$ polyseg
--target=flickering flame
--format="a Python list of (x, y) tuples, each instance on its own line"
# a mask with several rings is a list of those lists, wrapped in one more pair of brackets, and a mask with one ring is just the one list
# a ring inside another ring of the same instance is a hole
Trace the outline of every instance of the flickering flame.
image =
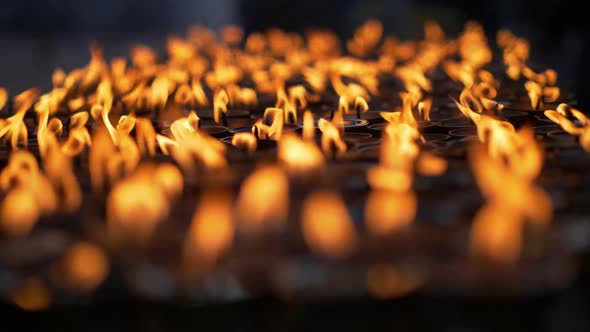
[(302, 219), (301, 223), (302, 231), (305, 241), (309, 248), (319, 254), (325, 255), (334, 258), (342, 258), (350, 255), (357, 245), (357, 235), (351, 219), (344, 203), (338, 194), (331, 192), (314, 192), (305, 199), (302, 209)]
[(85, 242), (79, 242), (71, 246), (66, 253), (63, 259), (62, 265), (64, 281), (64, 286), (83, 292), (88, 292), (93, 290), (99, 286), (105, 279), (109, 272), (109, 262), (107, 257), (101, 248), (91, 243)]
[(284, 111), (280, 108), (266, 108), (262, 119), (257, 121), (252, 128), (252, 133), (260, 139), (267, 139), (278, 140), (281, 138), (284, 124), (285, 121), (284, 116)]
[(322, 133), (321, 146), (324, 153), (330, 156), (335, 155), (333, 156), (340, 155), (346, 152), (347, 147), (345, 142), (341, 139), (339, 128), (331, 122), (321, 118), (318, 122), (318, 127)]
[(225, 118), (227, 110), (227, 105), (229, 102), (229, 97), (225, 89), (221, 89), (216, 92), (214, 96), (213, 103), (214, 121), (219, 124), (222, 123), (222, 117)]
[(524, 84), (530, 99), (532, 108), (536, 110), (543, 107), (544, 103), (548, 102), (552, 102), (556, 101), (559, 97), (560, 91), (558, 87), (545, 87), (538, 83), (534, 81), (528, 81)]
[(245, 132), (235, 133), (234, 135), (231, 142), (234, 147), (245, 150), (249, 152), (252, 152), (256, 150), (257, 146), (257, 140), (255, 136), (251, 133)]
[(321, 167), (325, 164), (325, 159), (320, 149), (316, 146), (314, 142), (304, 141), (294, 135), (284, 135), (279, 141), (278, 159), (285, 164), (289, 171), (295, 173), (304, 173), (315, 170)]
[(188, 264), (193, 265), (210, 265), (219, 260), (222, 255), (230, 249), (233, 241), (235, 228), (231, 198), (226, 192), (205, 192), (200, 199), (199, 203), (192, 220), (185, 242), (185, 256)]
[[(581, 111), (563, 103), (558, 106), (556, 110), (546, 110), (544, 113), (548, 118), (559, 125), (565, 131), (574, 136), (578, 136), (581, 146), (588, 152), (590, 152), (590, 122), (585, 114)], [(570, 117), (578, 121), (580, 125), (571, 120), (567, 117)]]
[(28, 133), (26, 125), (24, 123), (24, 117), (26, 113), (32, 106), (39, 93), (37, 89), (29, 89), (14, 97), (14, 104), (15, 114), (8, 118), (0, 120), (0, 137), (7, 141), (9, 141), (13, 149), (18, 149), (19, 143), (26, 147), (27, 145)]
[(242, 230), (248, 232), (256, 232), (281, 227), (285, 225), (288, 214), (289, 192), (289, 184), (285, 172), (278, 167), (272, 166), (260, 168), (256, 170), (243, 181), (237, 203), (237, 209), (239, 225)]

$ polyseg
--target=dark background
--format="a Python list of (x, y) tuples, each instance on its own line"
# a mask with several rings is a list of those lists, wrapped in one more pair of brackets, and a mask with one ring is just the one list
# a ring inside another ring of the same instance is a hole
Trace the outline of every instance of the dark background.
[(107, 56), (126, 54), (131, 44), (141, 42), (160, 47), (167, 36), (184, 33), (189, 25), (200, 22), (216, 29), (230, 23), (241, 24), (247, 31), (262, 30), (273, 25), (298, 32), (309, 26), (330, 27), (344, 37), (349, 36), (355, 27), (371, 16), (383, 20), (385, 33), (392, 33), (404, 38), (418, 38), (421, 34), (423, 21), (430, 18), (438, 20), (449, 33), (458, 33), (466, 20), (473, 19), (482, 22), (491, 37), (498, 28), (508, 28), (530, 40), (532, 45), (532, 61), (556, 69), (560, 75), (560, 81), (570, 85), (579, 98), (581, 106), (590, 105), (590, 99), (584, 95), (588, 80), (590, 51), (586, 38), (590, 30), (588, 22), (590, 18), (582, 2), (514, 0), (486, 1), (463, 0), (439, 1), (383, 0), (213, 0), (198, 1), (182, 0), (157, 1), (153, 0), (110, 0), (94, 1), (62, 0), (58, 1), (25, 0), (21, 1), (0, 1), (0, 86), (6, 86), (13, 94), (34, 85), (48, 88), (52, 70), (58, 66), (68, 70), (88, 62), (88, 42), (93, 39), (103, 43)]

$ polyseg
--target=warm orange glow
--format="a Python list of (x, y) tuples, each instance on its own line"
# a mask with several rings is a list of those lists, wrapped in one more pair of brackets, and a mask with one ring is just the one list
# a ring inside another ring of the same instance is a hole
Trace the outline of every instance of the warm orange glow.
[(146, 241), (150, 237), (158, 223), (164, 220), (169, 215), (170, 205), (177, 196), (182, 192), (183, 184), (182, 176), (176, 167), (164, 164), (160, 165), (141, 164), (132, 175), (116, 183), (107, 198), (107, 220), (110, 233), (115, 241), (127, 238), (132, 238), (141, 242)]
[(356, 234), (352, 221), (342, 199), (338, 194), (330, 192), (316, 192), (309, 195), (303, 203), (301, 225), (304, 238), (310, 249), (320, 254), (335, 258), (341, 258), (350, 255), (355, 248), (357, 243)]
[(15, 114), (8, 118), (0, 120), (0, 137), (7, 141), (9, 141), (13, 149), (18, 149), (20, 143), (26, 147), (28, 136), (27, 128), (24, 123), (24, 117), (27, 111), (33, 106), (34, 100), (38, 97), (39, 93), (37, 89), (29, 89), (14, 97), (14, 104)]
[(289, 184), (285, 173), (280, 168), (272, 166), (259, 168), (247, 178), (246, 178), (242, 184), (237, 202), (237, 211), (240, 228), (247, 232), (258, 232), (268, 228), (277, 228), (285, 225), (288, 213), (289, 191)]
[(392, 298), (404, 296), (414, 291), (422, 285), (424, 281), (424, 277), (416, 271), (406, 271), (390, 265), (380, 264), (369, 266), (367, 273), (367, 288), (370, 294), (378, 298)]
[(285, 122), (284, 115), (284, 111), (280, 108), (266, 108), (262, 119), (258, 120), (252, 128), (252, 133), (260, 139), (267, 139), (278, 140), (281, 138), (284, 124)]
[(312, 142), (304, 141), (294, 135), (284, 135), (279, 142), (278, 159), (284, 163), (290, 172), (299, 173), (303, 173), (318, 169), (324, 165), (325, 161), (324, 157), (320, 149)]
[(214, 264), (226, 252), (231, 248), (232, 243), (234, 236), (234, 218), (232, 214), (231, 198), (227, 193), (221, 192), (205, 192), (200, 199), (199, 203), (192, 220), (185, 244), (185, 254), (189, 264), (206, 265)]
[(380, 235), (388, 234), (404, 228), (411, 224), (415, 216), (417, 205), (417, 199), (414, 193), (406, 191), (401, 192), (382, 190), (375, 190), (369, 193), (365, 208), (365, 219), (368, 231), (373, 234)]
[(0, 187), (7, 194), (0, 206), (0, 224), (5, 232), (12, 236), (24, 236), (28, 234), (41, 215), (54, 213), (58, 207), (58, 198), (49, 179), (42, 173), (35, 158), (30, 152), (20, 150), (12, 152), (8, 164), (0, 174)]
[(64, 286), (80, 291), (85, 292), (91, 291), (98, 287), (105, 279), (109, 272), (109, 261), (102, 249), (91, 243), (85, 242), (80, 242), (71, 246), (66, 253), (63, 260)]
[(305, 141), (313, 142), (315, 137), (315, 129), (313, 113), (311, 111), (307, 110), (306, 110), (303, 115), (303, 131), (302, 136)]
[(546, 192), (534, 185), (534, 181), (541, 171), (543, 159), (542, 151), (535, 141), (532, 129), (524, 128), (513, 135), (504, 138), (514, 150), (509, 153), (496, 156), (490, 152), (483, 146), (474, 147), (470, 154), (471, 163), (479, 187), (486, 200), (486, 204), (478, 213), (475, 219), (472, 234), (472, 243), (473, 251), (478, 254), (483, 253), (487, 257), (503, 261), (512, 261), (520, 257), (520, 247), (522, 228), (525, 222), (541, 230), (545, 229), (551, 220), (553, 212), (551, 199)]
[(372, 19), (367, 21), (362, 25), (357, 28), (352, 39), (347, 42), (347, 47), (350, 52), (355, 55), (360, 56), (365, 56), (369, 54), (375, 47), (380, 40), (382, 35), (383, 28), (380, 21)]
[(245, 132), (239, 132), (241, 133), (236, 133), (232, 138), (232, 145), (236, 147), (237, 148), (245, 150), (251, 152), (255, 151), (257, 147), (257, 140), (255, 136), (251, 133)]
[(12, 293), (12, 299), (17, 306), (22, 309), (28, 311), (39, 311), (47, 309), (50, 305), (52, 301), (51, 294), (40, 278), (35, 277), (31, 277), (26, 279), (18, 289)]
[(324, 119), (320, 119), (318, 122), (318, 126), (322, 134), (322, 138), (321, 143), (323, 152), (330, 156), (336, 156), (345, 153), (347, 148), (345, 143), (340, 136), (340, 132), (338, 127), (332, 123)]
[(433, 176), (436, 175), (440, 175), (447, 170), (447, 163), (445, 159), (429, 153), (421, 153), (417, 161), (416, 167), (418, 172), (425, 175), (429, 175)]

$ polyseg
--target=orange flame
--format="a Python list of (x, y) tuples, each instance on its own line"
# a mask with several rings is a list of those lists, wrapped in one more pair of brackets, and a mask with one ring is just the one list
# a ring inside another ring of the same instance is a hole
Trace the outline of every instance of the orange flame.
[(279, 142), (278, 158), (281, 162), (285, 163), (289, 171), (295, 173), (304, 173), (318, 169), (325, 164), (325, 160), (323, 154), (313, 142), (305, 141), (294, 135), (283, 135)]
[(302, 231), (305, 240), (310, 249), (320, 254), (335, 258), (340, 258), (349, 256), (356, 247), (357, 243), (357, 236), (351, 219), (344, 203), (338, 194), (331, 192), (316, 192), (311, 194), (305, 199), (302, 209)]
[(218, 261), (222, 256), (226, 252), (230, 249), (234, 236), (234, 231), (235, 227), (232, 212), (231, 199), (227, 193), (221, 192), (205, 192), (200, 199), (198, 207), (194, 214), (190, 228), (185, 243), (185, 256), (189, 265), (211, 265)]
[(255, 136), (251, 133), (243, 132), (239, 133), (236, 133), (232, 138), (232, 145), (240, 149), (243, 149), (247, 151), (252, 152), (256, 150), (257, 146), (257, 140)]
[(240, 228), (247, 232), (257, 232), (269, 228), (275, 228), (283, 226), (286, 222), (288, 214), (289, 190), (289, 185), (287, 177), (280, 168), (272, 166), (260, 168), (250, 175), (242, 184), (237, 203), (237, 212), (239, 216)]
[(324, 119), (320, 119), (318, 123), (318, 127), (322, 133), (322, 142), (321, 140), (322, 150), (328, 155), (340, 155), (346, 152), (346, 143), (342, 139), (340, 135), (339, 128), (331, 122)]
[(102, 249), (91, 243), (85, 242), (79, 242), (71, 246), (66, 253), (63, 259), (62, 265), (65, 282), (65, 286), (83, 292), (88, 292), (93, 290), (99, 286), (105, 279), (109, 272), (109, 261)]

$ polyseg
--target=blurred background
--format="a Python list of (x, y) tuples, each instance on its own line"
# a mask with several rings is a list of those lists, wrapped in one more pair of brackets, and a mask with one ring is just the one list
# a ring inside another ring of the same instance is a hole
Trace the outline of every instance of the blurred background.
[(512, 0), (486, 1), (449, 0), (445, 1), (403, 0), (259, 0), (170, 0), (166, 1), (144, 0), (113, 0), (91, 1), (65, 0), (25, 0), (21, 1), (3, 1), (0, 11), (0, 85), (15, 93), (32, 86), (49, 87), (51, 71), (59, 66), (67, 70), (84, 65), (89, 59), (88, 46), (90, 39), (103, 43), (106, 56), (126, 55), (131, 44), (142, 42), (154, 47), (161, 47), (167, 35), (183, 35), (190, 24), (201, 23), (216, 29), (231, 23), (240, 24), (249, 32), (275, 26), (294, 31), (302, 31), (306, 26), (330, 28), (347, 38), (357, 25), (372, 17), (382, 20), (386, 32), (405, 38), (417, 38), (421, 36), (422, 24), (425, 19), (435, 19), (451, 34), (457, 34), (468, 19), (481, 21), (492, 39), (497, 28), (508, 28), (531, 41), (533, 62), (556, 69), (560, 75), (560, 81), (569, 85), (577, 95), (582, 108), (590, 105), (590, 97), (584, 94), (590, 75), (590, 48), (585, 38), (590, 30), (589, 18), (583, 2)]

